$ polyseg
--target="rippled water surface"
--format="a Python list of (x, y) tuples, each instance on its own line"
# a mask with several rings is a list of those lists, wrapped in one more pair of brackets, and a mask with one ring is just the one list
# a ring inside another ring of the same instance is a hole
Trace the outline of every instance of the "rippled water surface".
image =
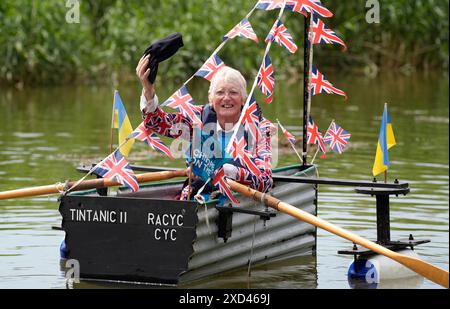
[[(351, 78), (343, 76), (334, 83), (347, 91), (350, 99), (346, 104), (340, 97), (320, 95), (313, 98), (312, 115), (323, 132), (333, 119), (351, 133), (351, 147), (342, 155), (330, 154), (324, 159), (316, 158), (321, 177), (362, 180), (372, 180), (371, 172), (384, 102), (388, 102), (397, 145), (389, 151), (391, 162), (388, 179), (410, 182), (411, 194), (391, 198), (391, 239), (406, 238), (412, 233), (416, 238), (432, 240), (417, 247), (416, 251), (424, 260), (448, 270), (449, 229), (449, 134), (448, 79), (437, 76), (415, 77), (383, 76), (376, 79)], [(2, 89), (0, 95), (0, 191), (59, 182), (80, 177), (74, 168), (79, 164), (101, 159), (109, 152), (110, 122), (113, 90), (108, 88), (79, 87), (75, 88), (40, 88), (19, 92), (12, 89)], [(0, 201), (0, 288), (65, 288), (65, 281), (59, 266), (59, 245), (64, 236), (62, 232), (51, 228), (61, 223), (56, 196)], [(338, 250), (349, 248), (351, 243), (319, 229), (317, 256), (299, 258), (291, 261), (252, 268), (252, 277), (248, 279), (246, 270), (235, 271), (190, 285), (185, 287), (225, 288), (350, 288), (355, 286), (347, 281), (346, 270), (352, 258), (336, 254)], [(320, 185), (318, 213), (322, 218), (369, 239), (376, 239), (375, 198), (356, 194), (353, 188)], [(299, 82), (289, 85), (285, 84), (277, 88), (274, 104), (262, 106), (266, 117), (273, 121), (277, 118), (295, 135), (301, 136), (301, 90)], [(130, 157), (131, 163), (182, 167), (182, 160), (172, 163), (136, 142)], [(140, 122), (138, 107), (139, 89), (135, 83), (118, 87), (134, 127)], [(440, 288), (435, 283), (419, 278), (381, 283), (380, 288)], [(278, 166), (294, 163), (298, 160), (291, 150), (280, 150), (278, 157)], [(190, 91), (199, 103), (205, 98), (205, 84)], [(161, 85), (158, 91), (162, 99), (175, 90), (176, 85)], [(82, 287), (96, 287), (96, 285), (84, 283)]]

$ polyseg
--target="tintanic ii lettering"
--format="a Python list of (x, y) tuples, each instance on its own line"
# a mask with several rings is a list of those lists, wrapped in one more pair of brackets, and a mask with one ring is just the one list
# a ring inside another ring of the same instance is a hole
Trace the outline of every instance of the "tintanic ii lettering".
[(127, 223), (127, 212), (123, 211), (100, 210), (84, 209), (70, 209), (71, 215), (71, 220), (81, 222), (93, 222), (114, 223)]

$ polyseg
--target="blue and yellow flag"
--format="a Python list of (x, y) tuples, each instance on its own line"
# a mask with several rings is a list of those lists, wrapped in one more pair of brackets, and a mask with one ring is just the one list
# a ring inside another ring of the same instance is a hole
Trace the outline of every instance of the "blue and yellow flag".
[[(114, 115), (113, 128), (118, 128), (119, 141), (119, 145), (123, 143), (125, 140), (133, 131), (130, 121), (128, 117), (124, 106), (117, 90), (116, 89), (114, 96)], [(120, 151), (124, 157), (128, 156), (134, 143), (134, 139), (131, 139), (121, 147)]]
[(384, 110), (381, 122), (381, 125), (379, 137), (376, 153), (375, 160), (372, 171), (374, 177), (381, 173), (387, 170), (390, 163), (389, 164), (388, 150), (393, 147), (396, 143), (395, 138), (392, 127), (391, 122), (390, 116), (387, 109), (387, 102), (384, 107)]

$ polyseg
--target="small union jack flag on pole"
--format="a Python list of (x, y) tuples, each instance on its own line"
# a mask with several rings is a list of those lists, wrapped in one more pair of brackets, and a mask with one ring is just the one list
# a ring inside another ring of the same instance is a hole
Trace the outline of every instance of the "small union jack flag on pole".
[(134, 138), (146, 143), (149, 146), (153, 149), (161, 152), (167, 155), (170, 159), (174, 159), (169, 149), (156, 134), (146, 129), (144, 122), (143, 122), (127, 137), (132, 138)]
[(347, 100), (347, 96), (345, 92), (339, 89), (334, 87), (328, 80), (326, 80), (324, 75), (314, 67), (312, 69), (310, 81), (310, 85), (311, 95), (313, 96), (319, 94), (319, 93), (336, 94), (343, 96), (344, 96), (345, 100)]
[(252, 94), (249, 105), (245, 111), (243, 117), (242, 122), (245, 126), (254, 139), (254, 141), (255, 141), (259, 140), (260, 134), (259, 127), (260, 115), (260, 111), (257, 104), (255, 99)]
[(252, 157), (248, 151), (246, 149), (247, 144), (243, 136), (241, 139), (237, 140), (237, 136), (233, 141), (231, 147), (231, 155), (234, 159), (239, 161), (241, 165), (246, 167), (253, 175), (260, 176), (261, 172), (253, 161)]
[(282, 130), (283, 134), (289, 141), (292, 145), (295, 145), (296, 140), (295, 136), (288, 131), (288, 130), (283, 127), (279, 121), (278, 122), (278, 123)]
[(334, 31), (326, 27), (323, 21), (319, 19), (316, 15), (312, 15), (312, 26), (310, 30), (310, 34), (309, 39), (312, 44), (317, 44), (321, 43), (330, 44), (339, 44), (343, 46), (343, 51), (347, 50), (346, 44), (338, 37)]
[(209, 81), (211, 81), (213, 77), (219, 70), (225, 66), (224, 62), (215, 54), (213, 54), (203, 65), (195, 74), (195, 76), (199, 76), (204, 78)]
[(232, 191), (227, 182), (225, 177), (225, 173), (223, 167), (220, 167), (216, 172), (216, 173), (212, 181), (213, 186), (218, 186), (219, 189), (222, 194), (232, 201), (233, 204), (238, 204), (239, 200), (234, 197)]
[(126, 186), (130, 188), (134, 192), (139, 191), (139, 184), (129, 164), (125, 158), (120, 152), (116, 150), (116, 151), (100, 162), (93, 172), (98, 175), (104, 178), (112, 179), (116, 182)]
[(326, 154), (326, 148), (324, 142), (322, 133), (320, 132), (318, 127), (311, 117), (310, 118), (308, 123), (307, 132), (307, 143), (310, 144), (317, 144), (321, 152), (323, 153), (322, 158), (324, 158)]
[(264, 59), (257, 76), (257, 83), (262, 92), (268, 97), (265, 100), (266, 103), (271, 103), (273, 100), (273, 95), (275, 83), (274, 69), (270, 58), (268, 54), (267, 54)]
[(298, 152), (295, 147), (295, 144), (296, 140), (295, 136), (285, 129), (282, 125), (278, 119), (277, 120), (277, 121), (282, 130), (283, 134), (288, 140), (292, 148), (302, 163), (303, 163), (303, 159)]
[(265, 41), (267, 43), (270, 41), (274, 41), (278, 43), (280, 45), (286, 48), (289, 52), (294, 53), (296, 52), (298, 48), (295, 43), (292, 36), (291, 35), (288, 31), (287, 29), (281, 21), (281, 20), (277, 19), (274, 24)]
[(324, 137), (324, 142), (329, 145), (332, 150), (337, 153), (342, 154), (345, 149), (348, 145), (348, 142), (351, 136), (351, 134), (350, 134), (337, 124), (333, 121), (330, 126)]
[(253, 29), (248, 19), (246, 18), (245, 18), (223, 37), (222, 41), (225, 41), (232, 38), (237, 37), (235, 36), (244, 37), (250, 39), (258, 43), (259, 41), (256, 34)]
[(287, 2), (287, 6), (289, 10), (303, 14), (306, 17), (308, 13), (313, 14), (317, 14), (323, 17), (332, 17), (333, 15), (334, 14), (330, 11), (324, 6), (322, 4), (320, 0), (288, 0)]
[(201, 106), (194, 106), (195, 102), (191, 96), (188, 92), (186, 87), (184, 85), (167, 100), (161, 106), (168, 106), (179, 110), (185, 117), (189, 118), (192, 122), (202, 128), (202, 123), (200, 118), (198, 114), (201, 110)]

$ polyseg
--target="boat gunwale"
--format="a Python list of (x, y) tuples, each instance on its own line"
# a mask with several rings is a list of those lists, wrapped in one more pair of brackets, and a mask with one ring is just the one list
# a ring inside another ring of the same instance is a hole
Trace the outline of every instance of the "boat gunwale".
[[(182, 184), (186, 180), (164, 180), (162, 181), (158, 181), (141, 185), (140, 184), (140, 188), (150, 188), (168, 185)], [(292, 165), (283, 166), (272, 170), (272, 173), (278, 173), (286, 171), (293, 169), (298, 169), (302, 168), (302, 164), (290, 164)], [(83, 190), (75, 192), (71, 192), (67, 195), (74, 196), (83, 196), (97, 193), (97, 189), (90, 189), (88, 190)], [(296, 172), (292, 175), (294, 177), (309, 173), (312, 169), (316, 169), (315, 165), (310, 165), (304, 170), (300, 170)], [(140, 197), (124, 196), (118, 195), (113, 196), (106, 196), (104, 197), (123, 198), (130, 198), (154, 200), (159, 200), (162, 198)], [(130, 190), (125, 186), (118, 186), (118, 192), (126, 192)], [(206, 201), (206, 205), (213, 204), (217, 204), (219, 201), (219, 199), (214, 199)], [(235, 193), (232, 195), (236, 196), (239, 194)]]

